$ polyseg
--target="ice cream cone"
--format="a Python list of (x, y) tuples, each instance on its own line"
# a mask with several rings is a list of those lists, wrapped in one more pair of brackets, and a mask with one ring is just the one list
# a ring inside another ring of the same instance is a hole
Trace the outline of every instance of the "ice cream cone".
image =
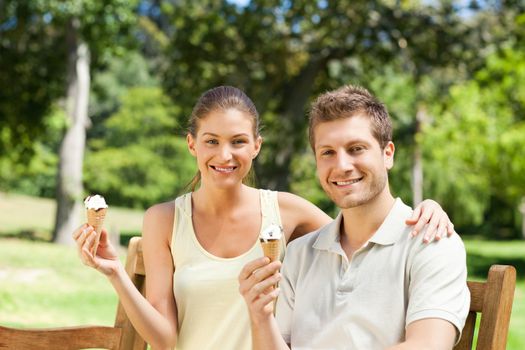
[(93, 255), (96, 256), (96, 252), (99, 244), (100, 236), (101, 232), (104, 222), (107, 211), (107, 208), (102, 208), (98, 209), (87, 209), (87, 223), (94, 228), (96, 232), (96, 236), (93, 251)]
[(270, 258), (271, 263), (272, 262), (279, 259), (280, 251), (280, 239), (275, 239), (271, 240), (267, 240), (265, 241), (261, 240), (261, 245), (265, 256), (269, 258)]

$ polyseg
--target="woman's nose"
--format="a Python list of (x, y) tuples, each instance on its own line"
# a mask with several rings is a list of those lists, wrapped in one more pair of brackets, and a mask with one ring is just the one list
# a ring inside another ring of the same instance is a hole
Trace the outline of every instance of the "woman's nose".
[(231, 159), (232, 157), (232, 152), (229, 146), (230, 145), (225, 145), (221, 148), (220, 153), (221, 159), (227, 161)]

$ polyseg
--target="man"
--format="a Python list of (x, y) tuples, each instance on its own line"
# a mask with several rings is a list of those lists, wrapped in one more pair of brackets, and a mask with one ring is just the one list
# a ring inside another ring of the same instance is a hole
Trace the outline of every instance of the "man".
[[(333, 222), (318, 230), (294, 241), (289, 244), (281, 275), (279, 262), (268, 263), (268, 258), (262, 258), (247, 264), (239, 276), (240, 288), (250, 311), (254, 349), (306, 349), (451, 349), (460, 336), (469, 309), (470, 297), (466, 282), (466, 253), (458, 234), (439, 243), (423, 244), (409, 234), (410, 228), (404, 222), (412, 213), (412, 209), (393, 197), (388, 186), (388, 171), (392, 168), (395, 148), (392, 139), (392, 125), (386, 108), (364, 88), (346, 86), (337, 90), (323, 94), (313, 104), (310, 115), (310, 142), (315, 154), (319, 180), (325, 192), (341, 208), (341, 212)], [(276, 316), (273, 318), (273, 302), (277, 297)], [(280, 280), (279, 290), (271, 287)]]

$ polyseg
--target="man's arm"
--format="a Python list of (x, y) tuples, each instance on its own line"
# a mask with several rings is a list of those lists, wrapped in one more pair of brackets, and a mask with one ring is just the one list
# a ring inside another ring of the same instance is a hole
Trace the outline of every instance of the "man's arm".
[(391, 349), (452, 349), (458, 336), (463, 328), (468, 312), (470, 303), (470, 295), (467, 285), (466, 252), (459, 236), (455, 235), (437, 244), (423, 245), (415, 245), (413, 255), (409, 258), (410, 274), (410, 281), (408, 291), (408, 305), (406, 317), (406, 323), (405, 342), (399, 344)]
[(446, 320), (435, 318), (429, 318), (412, 322), (407, 326), (406, 333), (406, 337), (405, 341), (387, 349), (388, 350), (449, 350), (453, 348), (456, 336), (456, 327)]
[(280, 261), (269, 263), (269, 259), (265, 257), (253, 261), (246, 264), (239, 275), (239, 290), (244, 298), (248, 308), (250, 317), (252, 334), (252, 346), (254, 350), (264, 350), (268, 349), (283, 350), (289, 349), (280, 333), (275, 319), (273, 314), (274, 304), (280, 290), (272, 287), (280, 280), (281, 276), (278, 271), (281, 265)]

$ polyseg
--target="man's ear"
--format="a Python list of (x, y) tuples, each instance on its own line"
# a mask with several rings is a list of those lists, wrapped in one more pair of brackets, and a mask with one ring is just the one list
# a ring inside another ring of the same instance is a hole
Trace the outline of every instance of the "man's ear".
[(387, 170), (389, 170), (393, 167), (394, 163), (394, 160), (395, 146), (393, 142), (389, 141), (387, 145), (385, 147), (383, 151), (384, 163)]
[(195, 140), (191, 133), (188, 133), (186, 137), (186, 139), (189, 151), (194, 157), (196, 156), (195, 145)]
[(259, 153), (262, 145), (263, 140), (261, 136), (257, 136), (257, 138), (255, 140), (255, 150), (253, 156), (252, 154), (252, 159), (255, 159)]

